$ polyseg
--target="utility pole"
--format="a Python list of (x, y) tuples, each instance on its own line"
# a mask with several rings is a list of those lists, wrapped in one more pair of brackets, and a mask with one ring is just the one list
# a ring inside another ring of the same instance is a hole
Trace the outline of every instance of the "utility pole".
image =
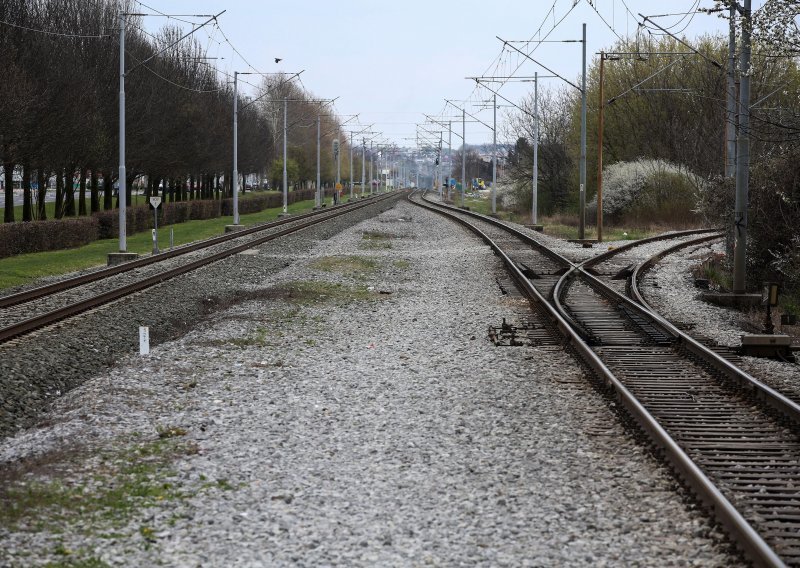
[(372, 183), (374, 179), (373, 172), (373, 163), (374, 159), (373, 154), (373, 143), (374, 142), (370, 141), (370, 151), (369, 172), (370, 186), (368, 194), (371, 196), (372, 194)]
[(735, 59), (736, 37), (735, 25), (736, 19), (736, 4), (735, 0), (731, 0), (729, 10), (729, 52), (727, 74), (727, 85), (726, 126), (725, 130), (726, 134), (726, 154), (725, 177), (734, 177), (736, 173), (736, 108), (735, 75)]
[(366, 138), (364, 138), (362, 144), (362, 164), (361, 187), (361, 197), (363, 198), (364, 194), (365, 174), (365, 158), (366, 142)]
[(461, 206), (464, 207), (464, 195), (466, 188), (466, 181), (465, 177), (466, 167), (466, 151), (465, 128), (465, 115), (466, 117), (465, 109), (462, 109), (462, 175)]
[(340, 144), (341, 132), (341, 128), (337, 128), (337, 150), (336, 152), (337, 164), (336, 185), (335, 190), (337, 193), (337, 204), (338, 202), (338, 196), (339, 186), (341, 182), (340, 170), (341, 170)]
[(597, 237), (598, 243), (602, 241), (602, 222), (603, 216), (602, 203), (603, 165), (603, 143), (604, 109), (605, 105), (604, 96), (604, 64), (606, 53), (601, 50), (600, 55), (599, 77), (598, 138), (597, 192)]
[(534, 135), (532, 177), (532, 216), (531, 221), (532, 225), (538, 225), (538, 154), (539, 132), (538, 99), (538, 72), (535, 72), (534, 77)]
[(233, 203), (233, 224), (238, 226), (240, 221), (238, 207), (238, 94), (237, 90), (238, 86), (238, 72), (234, 71), (233, 113), (233, 177), (232, 181)]
[(126, 182), (125, 127), (125, 33), (127, 14), (120, 12), (120, 82), (119, 105), (119, 180), (118, 193), (119, 209), (118, 213), (119, 217), (119, 252), (123, 253), (127, 253), (126, 222)]
[(283, 149), (283, 177), (282, 181), (283, 183), (282, 187), (283, 193), (283, 214), (288, 214), (288, 190), (287, 167), (287, 135), (288, 131), (287, 126), (287, 112), (288, 102), (286, 98), (284, 98), (284, 106)]
[(320, 149), (321, 139), (321, 117), (318, 113), (317, 122), (317, 157), (316, 180), (316, 207), (319, 208), (322, 206), (321, 175)]
[[(152, 59), (158, 56), (215, 19), (222, 14), (223, 10), (199, 26), (195, 26), (192, 31), (185, 34), (172, 43), (133, 66), (126, 74), (125, 68), (125, 31), (128, 15), (137, 16), (145, 16), (149, 14), (128, 13), (120, 12), (120, 66), (119, 117), (119, 166), (118, 195), (119, 215), (118, 219), (119, 225), (119, 253), (109, 253), (109, 263), (116, 262), (112, 260), (112, 256), (125, 261), (138, 255), (134, 253), (127, 254), (127, 231), (126, 222), (127, 186), (125, 158), (125, 76), (137, 68), (144, 65)], [(166, 13), (161, 15), (169, 17)]]
[(448, 123), (448, 168), (446, 176), (447, 178), (447, 198), (448, 202), (451, 199), (450, 178), (452, 171), (452, 119)]
[(579, 198), (579, 239), (585, 239), (585, 212), (586, 190), (586, 133), (587, 127), (586, 123), (587, 103), (586, 80), (586, 24), (584, 23), (582, 27), (582, 75), (581, 98), (581, 128), (579, 176), (580, 187)]
[(733, 293), (746, 293), (746, 251), (748, 218), (747, 214), (749, 182), (750, 148), (749, 132), (750, 110), (750, 70), (751, 42), (751, 0), (744, 0), (741, 20), (742, 24), (740, 66), (739, 121), (738, 138), (737, 136), (736, 190), (734, 228), (735, 232)]
[(350, 177), (349, 181), (350, 189), (350, 196), (349, 198), (351, 202), (353, 198), (353, 133), (351, 130), (350, 135)]
[(493, 139), (492, 162), (492, 172), (493, 178), (491, 196), (491, 208), (492, 214), (496, 214), (496, 184), (497, 178), (496, 174), (497, 152), (496, 112), (497, 108), (497, 95), (493, 94)]
[(443, 131), (439, 130), (440, 136), (437, 157), (438, 162), (437, 167), (437, 175), (439, 187), (439, 197), (441, 201), (444, 195), (443, 191), (444, 191), (442, 183), (443, 157), (442, 158), (443, 135)]

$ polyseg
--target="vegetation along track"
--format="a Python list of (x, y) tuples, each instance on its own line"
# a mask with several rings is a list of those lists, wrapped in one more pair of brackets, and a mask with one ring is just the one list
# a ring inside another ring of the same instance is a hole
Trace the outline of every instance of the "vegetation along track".
[(169, 251), (0, 298), (0, 344), (37, 329), (123, 297), (269, 241), (340, 216), (382, 200), (390, 198), (393, 194), (385, 194), (376, 197), (307, 214), (289, 217), (194, 243)]
[[(581, 264), (562, 264), (558, 277), (550, 290), (544, 281), (554, 279), (527, 269), (516, 249), (503, 250), (503, 237), (493, 242), (485, 228), (490, 223), (497, 232), (506, 226), (494, 219), (444, 206), (424, 204), (476, 230), (499, 255), (522, 291), (549, 316), (552, 326), (558, 328), (589, 368), (606, 383), (684, 481), (711, 510), (744, 553), (758, 566), (800, 565), (800, 406), (764, 385), (683, 332), (603, 281), (619, 274), (608, 269), (614, 251)], [(621, 247), (616, 254), (630, 249)]]

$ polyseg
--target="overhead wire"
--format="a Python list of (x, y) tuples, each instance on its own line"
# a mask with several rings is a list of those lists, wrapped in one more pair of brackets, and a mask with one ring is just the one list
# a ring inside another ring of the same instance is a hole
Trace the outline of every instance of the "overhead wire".
[(67, 38), (72, 39), (96, 39), (112, 37), (115, 34), (86, 35), (84, 34), (68, 34), (60, 32), (54, 32), (46, 30), (33, 28), (28, 27), (1, 20), (0, 19), (0, 24), (36, 33), (47, 35)]

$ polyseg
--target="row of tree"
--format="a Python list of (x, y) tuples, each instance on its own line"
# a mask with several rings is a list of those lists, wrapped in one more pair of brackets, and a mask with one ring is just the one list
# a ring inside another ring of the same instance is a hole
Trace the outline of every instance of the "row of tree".
[[(45, 219), (45, 186), (55, 177), (56, 216), (84, 214), (113, 206), (113, 189), (118, 173), (120, 12), (135, 12), (132, 0), (0, 0), (0, 67), (4, 74), (0, 97), (0, 157), (4, 171), (6, 203), (4, 221), (14, 221), (13, 194), (14, 172), (20, 172), (24, 192), (22, 220)], [(137, 180), (147, 180), (147, 193), (165, 192), (165, 200), (219, 197), (231, 191), (233, 80), (208, 65), (204, 48), (192, 37), (181, 40), (182, 30), (167, 26), (156, 34), (147, 33), (137, 16), (129, 16), (125, 36), (126, 68), (126, 163), (128, 192)], [(331, 184), (337, 172), (332, 161), (331, 141), (341, 125), (335, 114), (285, 75), (264, 80), (254, 105), (247, 97), (239, 96), (238, 133), (238, 171), (266, 175), (276, 159), (282, 158), (282, 98), (289, 99), (289, 157), (298, 165), (290, 182), (295, 186), (316, 178), (316, 116), (321, 115), (324, 142), (323, 180)], [(344, 175), (348, 174), (349, 162), (343, 159)], [(346, 138), (339, 150), (347, 153)]]
[[(699, 55), (682, 43), (666, 36), (644, 45), (634, 41), (619, 42), (606, 52), (627, 54), (604, 62), (604, 99), (599, 101), (599, 60), (595, 60), (587, 75), (588, 189), (590, 196), (596, 186), (599, 107), (604, 105), (603, 165), (645, 157), (679, 164), (704, 178), (722, 174), (725, 166), (726, 86), (727, 37), (706, 37), (693, 43)], [(574, 203), (577, 192), (577, 161), (579, 156), (580, 92), (564, 86), (539, 93), (539, 180), (543, 206), (548, 212)], [(754, 49), (751, 101), (763, 101), (751, 110), (751, 152), (754, 157), (768, 155), (799, 142), (800, 114), (800, 71), (792, 58), (775, 56)], [(523, 112), (510, 113), (506, 136), (517, 141), (509, 157), (511, 179), (530, 184), (534, 122), (532, 94), (522, 102)]]
[[(716, 36), (678, 40), (662, 34), (646, 41), (641, 37), (620, 41), (606, 50), (603, 81), (604, 95), (600, 101), (600, 57), (594, 59), (587, 75), (588, 123), (587, 195), (591, 198), (597, 186), (598, 122), (601, 104), (604, 112), (603, 165), (647, 159), (662, 160), (681, 167), (705, 180), (698, 205), (711, 223), (732, 228), (732, 180), (723, 180), (726, 158), (726, 73), (728, 66), (728, 37)], [(790, 0), (773, 0), (760, 9), (753, 21), (751, 86), (750, 157), (752, 168), (749, 261), (763, 278), (778, 266), (797, 266), (799, 239), (792, 230), (775, 232), (772, 221), (794, 225), (800, 222), (800, 166), (795, 157), (800, 154), (800, 72), (796, 60), (800, 38), (795, 23), (800, 7)], [(539, 210), (544, 214), (577, 210), (581, 94), (577, 89), (566, 87), (540, 90), (538, 167)], [(534, 125), (533, 116), (534, 101), (532, 95), (522, 102), (523, 111), (508, 114), (505, 135), (516, 142), (508, 158), (508, 179), (526, 191), (528, 201), (522, 206), (529, 209), (532, 166)], [(736, 70), (738, 92), (739, 62), (737, 57)]]

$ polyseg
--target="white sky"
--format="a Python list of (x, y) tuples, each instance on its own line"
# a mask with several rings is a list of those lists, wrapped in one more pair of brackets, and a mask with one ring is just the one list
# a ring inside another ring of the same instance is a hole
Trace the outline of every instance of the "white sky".
[[(640, 13), (650, 16), (712, 7), (712, 0), (595, 0), (591, 3), (587, 0), (427, 0), (379, 1), (355, 0), (293, 0), (269, 1), (243, 0), (143, 0), (141, 12), (159, 11), (174, 14), (214, 14), (226, 10), (219, 20), (220, 31), (208, 26), (196, 35), (211, 56), (224, 57), (215, 63), (226, 72), (251, 70), (249, 64), (260, 72), (303, 71), (302, 84), (318, 98), (337, 98), (335, 109), (341, 115), (359, 114), (359, 122), (383, 133), (383, 137), (404, 146), (415, 146), (415, 124), (425, 121), (424, 115), (456, 114), (452, 107), (445, 111), (444, 99), (487, 100), (491, 94), (474, 90), (475, 82), (464, 77), (483, 75), (550, 75), (543, 68), (505, 50), (496, 36), (509, 40), (528, 40), (535, 36), (552, 40), (580, 40), (582, 23), (587, 23), (587, 57), (589, 62), (600, 49), (610, 47), (618, 36), (635, 36)], [(581, 47), (579, 43), (541, 43), (532, 57), (577, 84), (581, 73)], [(727, 33), (727, 22), (714, 15), (696, 14), (693, 18), (675, 14), (655, 19), (660, 25), (689, 38), (706, 33)], [(491, 131), (478, 124), (467, 124), (467, 142), (476, 143), (491, 141)], [(515, 102), (533, 86), (529, 82), (505, 85), (499, 93)], [(152, 31), (167, 22), (165, 18), (147, 17), (144, 24)], [(491, 125), (492, 110), (466, 109)], [(542, 89), (559, 79), (540, 80)], [(754, 11), (764, 0), (753, 1)], [(171, 19), (188, 30), (191, 26)], [(461, 144), (453, 135), (453, 147)]]

